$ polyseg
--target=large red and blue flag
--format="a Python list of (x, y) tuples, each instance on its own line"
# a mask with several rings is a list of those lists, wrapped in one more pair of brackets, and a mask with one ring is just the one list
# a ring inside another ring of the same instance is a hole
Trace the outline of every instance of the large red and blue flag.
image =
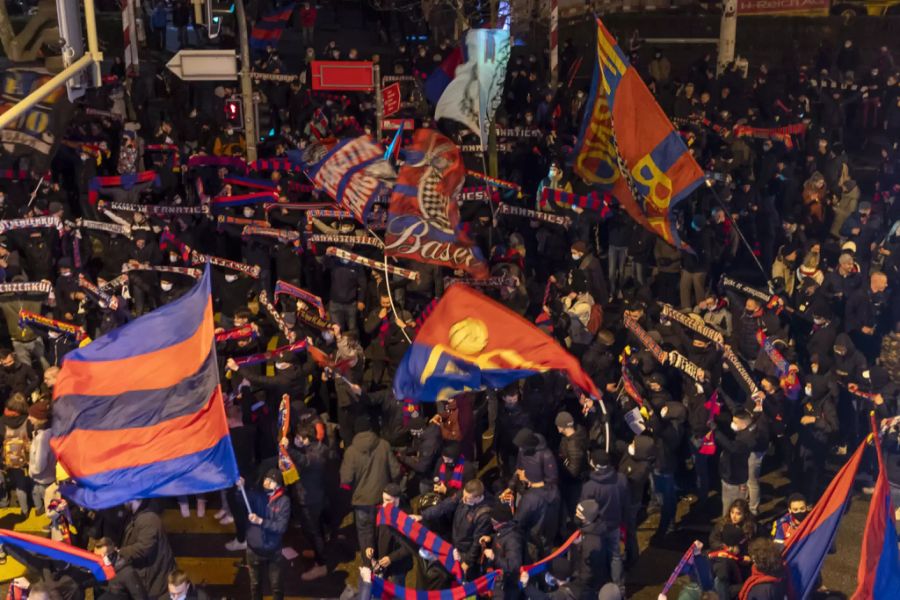
[(72, 479), (60, 485), (63, 495), (82, 506), (98, 510), (140, 498), (196, 494), (229, 487), (239, 479), (225, 414), (216, 361), (209, 266), (193, 289), (179, 299), (119, 328), (66, 356), (54, 388), (52, 446), (60, 464)]
[(455, 284), (449, 288), (421, 328), (400, 363), (394, 379), (394, 392), (397, 397), (429, 402), (448, 399), (460, 393), (485, 387), (502, 388), (516, 380), (553, 369), (565, 371), (573, 384), (595, 398), (600, 398), (600, 393), (577, 359), (566, 351), (554, 340), (515, 312), (462, 284)]
[(791, 597), (800, 600), (805, 600), (815, 588), (818, 576), (834, 540), (839, 523), (845, 511), (859, 466), (866, 446), (864, 441), (836, 475), (810, 513), (790, 539), (786, 542), (783, 554), (788, 571), (788, 580)]
[(876, 432), (874, 441), (878, 460), (879, 472), (874, 488), (863, 536), (858, 574), (858, 586), (851, 600), (871, 600), (900, 597), (900, 553), (898, 553), (898, 537), (894, 519), (894, 512), (891, 500), (890, 485), (888, 481), (879, 437)]
[(703, 172), (637, 72), (606, 28), (597, 19), (597, 57), (591, 90), (579, 136), (575, 146), (573, 170), (588, 183), (613, 195), (634, 220), (676, 247), (682, 246), (671, 211), (703, 181)]
[(460, 150), (449, 138), (432, 129), (419, 129), (414, 132), (412, 140), (404, 149), (405, 162), (400, 168), (390, 199), (388, 222), (385, 237), (384, 255), (465, 270), (476, 277), (487, 277), (488, 269), (479, 249), (467, 239), (460, 228), (458, 198), (466, 173)]
[(292, 16), (296, 5), (292, 3), (274, 10), (268, 13), (255, 23), (252, 29), (250, 40), (251, 49), (255, 51), (262, 51), (269, 47), (276, 48), (284, 31)]

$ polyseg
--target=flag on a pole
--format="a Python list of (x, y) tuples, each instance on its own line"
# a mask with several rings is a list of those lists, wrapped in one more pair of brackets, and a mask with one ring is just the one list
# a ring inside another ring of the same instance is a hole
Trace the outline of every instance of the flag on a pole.
[(566, 351), (552, 338), (510, 309), (462, 284), (455, 284), (448, 289), (418, 332), (412, 344), (400, 362), (394, 380), (395, 397), (427, 402), (448, 399), (460, 393), (485, 387), (502, 388), (514, 381), (553, 369), (565, 371), (573, 384), (595, 398), (600, 398), (600, 393), (577, 359)]
[(858, 569), (858, 584), (851, 600), (875, 600), (883, 598), (900, 597), (900, 553), (898, 553), (898, 537), (894, 517), (894, 509), (892, 505), (890, 487), (887, 477), (878, 429), (873, 422), (873, 432), (879, 470), (870, 504), (862, 542), (860, 562)]
[(295, 4), (291, 3), (281, 8), (278, 8), (268, 13), (255, 23), (252, 29), (250, 40), (250, 46), (253, 51), (262, 51), (269, 47), (277, 47), (281, 37), (295, 9)]
[(414, 132), (412, 141), (405, 149), (405, 162), (400, 168), (390, 201), (389, 214), (385, 237), (385, 255), (465, 270), (476, 277), (487, 277), (488, 269), (479, 249), (459, 234), (458, 194), (464, 182), (466, 172), (459, 149), (451, 140), (434, 130), (421, 129)]
[(209, 265), (198, 283), (184, 296), (117, 329), (66, 356), (54, 388), (51, 446), (60, 464), (73, 479), (60, 485), (63, 495), (82, 506), (99, 510), (135, 499), (197, 494), (229, 487), (239, 479), (225, 414), (216, 361)]
[(676, 247), (683, 245), (676, 230), (673, 209), (702, 182), (704, 174), (679, 135), (615, 40), (598, 19), (597, 24), (597, 58), (591, 90), (579, 136), (575, 146), (573, 170), (588, 183), (603, 191), (611, 192), (634, 220)]
[(826, 556), (833, 543), (840, 520), (843, 516), (866, 445), (865, 440), (836, 475), (810, 513), (790, 539), (786, 542), (783, 554), (788, 571), (789, 586), (795, 598), (806, 599), (814, 588)]
[(509, 31), (501, 29), (470, 29), (466, 35), (466, 62), (457, 66), (454, 78), (444, 90), (437, 103), (434, 119), (447, 118), (460, 122), (479, 136), (482, 147), (486, 147), (489, 129), (493, 122), (495, 113), (502, 100), (502, 94), (511, 47)]

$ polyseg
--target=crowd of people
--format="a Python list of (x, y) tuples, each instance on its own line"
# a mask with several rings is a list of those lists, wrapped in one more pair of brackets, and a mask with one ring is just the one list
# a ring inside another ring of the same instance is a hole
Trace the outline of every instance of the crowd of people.
[[(397, 507), (454, 545), (464, 581), (500, 568), (495, 598), (624, 598), (629, 571), (641, 554), (637, 528), (652, 514), (654, 546), (679, 531), (679, 498), (717, 517), (707, 544), (717, 598), (781, 599), (787, 588), (780, 550), (819, 499), (830, 470), (870, 432), (869, 417), (895, 418), (900, 380), (900, 216), (897, 147), (900, 119), (897, 67), (886, 47), (869, 56), (847, 41), (836, 53), (824, 45), (807, 65), (734, 65), (719, 76), (709, 55), (679, 73), (661, 50), (632, 46), (630, 57), (711, 179), (677, 207), (679, 233), (691, 250), (670, 246), (614, 205), (608, 214), (537, 201), (543, 189), (588, 193), (568, 167), (588, 95), (587, 85), (547, 89), (543, 58), (526, 52), (511, 58), (498, 125), (537, 133), (514, 138), (499, 159), (499, 178), (519, 184), (524, 196), (503, 201), (571, 218), (571, 224), (494, 214), (489, 200), (463, 203), (465, 230), (487, 259), (499, 285), (481, 289), (549, 333), (579, 361), (604, 395), (595, 400), (570, 387), (561, 373), (538, 374), (502, 389), (472, 392), (432, 405), (393, 397), (393, 374), (430, 307), (458, 273), (433, 265), (404, 262), (419, 278), (414, 282), (324, 254), (326, 243), (305, 244), (306, 234), (368, 237), (369, 229), (349, 218), (309, 218), (293, 205), (324, 200), (298, 170), (256, 164), (249, 173), (270, 183), (279, 203), (227, 205), (193, 211), (209, 198), (247, 195), (246, 140), (224, 110), (231, 88), (202, 96), (167, 74), (91, 92), (76, 110), (50, 172), (0, 181), (0, 217), (5, 220), (58, 216), (61, 228), (3, 228), (0, 255), (3, 282), (53, 284), (0, 294), (8, 339), (0, 353), (0, 397), (4, 398), (1, 504), (51, 516), (50, 535), (97, 553), (118, 572), (97, 598), (207, 598), (176, 565), (160, 516), (164, 500), (137, 500), (117, 509), (87, 511), (60, 497), (51, 442), (53, 386), (67, 352), (177, 298), (193, 285), (199, 255), (226, 258), (212, 268), (221, 380), (242, 485), (218, 494), (176, 500), (184, 518), (203, 517), (210, 503), (219, 522), (236, 530), (227, 552), (245, 552), (252, 598), (284, 598), (283, 537), (295, 523), (307, 545), (301, 581), (315, 582), (336, 568), (328, 543), (337, 538), (342, 506), (352, 507), (360, 562), (370, 574), (421, 589), (444, 589), (455, 581), (442, 562), (375, 517), (383, 507)], [(325, 137), (354, 137), (375, 131), (374, 106), (363, 96), (312, 93), (302, 82), (260, 82), (274, 121), (274, 134), (261, 144), (261, 159), (278, 158)], [(444, 42), (372, 57), (397, 74), (425, 78), (452, 48)], [(83, 598), (84, 585), (50, 571), (30, 574), (32, 598)], [(289, 349), (263, 362), (240, 360), (308, 338), (332, 358), (330, 365)], [(546, 557), (577, 529), (582, 541), (551, 561), (546, 577), (519, 576), (519, 568)], [(153, 184), (96, 191), (92, 178), (132, 175), (154, 170)], [(895, 503), (900, 499), (900, 451), (896, 427), (884, 437)], [(782, 470), (791, 495), (768, 499), (761, 493), (761, 473)], [(84, 337), (20, 317), (22, 310), (78, 326)], [(288, 72), (272, 47), (258, 61), (259, 72)], [(285, 486), (278, 448), (286, 448), (300, 479)], [(301, 288), (324, 305), (275, 293), (277, 281)], [(261, 225), (302, 236), (243, 236), (245, 225)], [(277, 421), (282, 398), (290, 405), (290, 431), (283, 437)], [(354, 59), (362, 53), (330, 43), (325, 56)], [(571, 42), (562, 48), (562, 73), (579, 58)], [(423, 111), (416, 125), (444, 128)], [(353, 246), (355, 252), (381, 260), (378, 249)], [(191, 167), (190, 157), (222, 158)], [(696, 371), (659, 356), (684, 358)], [(306, 63), (322, 53), (310, 46)], [(874, 457), (863, 470), (874, 477)]]

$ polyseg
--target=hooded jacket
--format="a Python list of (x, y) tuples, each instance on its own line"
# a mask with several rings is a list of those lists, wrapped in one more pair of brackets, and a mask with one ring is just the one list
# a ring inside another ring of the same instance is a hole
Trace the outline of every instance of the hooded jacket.
[(857, 382), (861, 381), (861, 374), (866, 368), (866, 361), (863, 355), (856, 349), (855, 345), (849, 335), (845, 333), (839, 333), (835, 339), (834, 346), (840, 346), (846, 348), (846, 352), (842, 357), (833, 352), (834, 363), (832, 371), (837, 381), (840, 385), (845, 386), (852, 382)]
[(821, 454), (822, 460), (828, 446), (830, 436), (838, 429), (837, 413), (834, 398), (830, 387), (821, 379), (808, 380), (807, 385), (812, 385), (812, 395), (803, 397), (802, 402), (801, 418), (806, 415), (816, 417), (815, 422), (806, 425), (800, 424), (799, 429), (798, 445), (811, 454)]
[(350, 446), (346, 451), (340, 469), (341, 486), (353, 490), (351, 502), (353, 506), (374, 506), (381, 503), (382, 491), (386, 485), (399, 477), (400, 467), (387, 442), (371, 431), (363, 431), (355, 435)]
[(246, 537), (248, 548), (258, 555), (271, 557), (281, 552), (282, 539), (288, 527), (290, 519), (290, 500), (284, 488), (279, 486), (271, 495), (259, 490), (250, 490), (249, 499), (254, 512), (263, 519), (261, 524), (248, 523)]
[(626, 454), (619, 463), (619, 472), (626, 477), (629, 493), (629, 501), (631, 505), (640, 505), (643, 500), (644, 493), (652, 471), (655, 454), (655, 443), (650, 437), (642, 435), (634, 438), (635, 451), (634, 455)]
[(590, 472), (588, 480), (583, 486), (580, 501), (590, 499), (596, 501), (599, 507), (597, 521), (605, 532), (619, 527), (625, 521), (626, 511), (629, 501), (629, 488), (626, 476), (616, 470), (611, 466), (603, 466)]

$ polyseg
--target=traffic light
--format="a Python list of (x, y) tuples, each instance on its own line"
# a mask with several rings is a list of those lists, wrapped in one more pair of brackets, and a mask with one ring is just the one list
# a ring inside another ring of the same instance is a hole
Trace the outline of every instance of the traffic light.
[(234, 14), (234, 4), (233, 0), (204, 0), (206, 11), (206, 26), (209, 39), (216, 39), (220, 34), (224, 16)]
[(243, 123), (243, 104), (241, 98), (230, 98), (225, 100), (226, 123), (231, 125), (235, 129), (242, 129)]

